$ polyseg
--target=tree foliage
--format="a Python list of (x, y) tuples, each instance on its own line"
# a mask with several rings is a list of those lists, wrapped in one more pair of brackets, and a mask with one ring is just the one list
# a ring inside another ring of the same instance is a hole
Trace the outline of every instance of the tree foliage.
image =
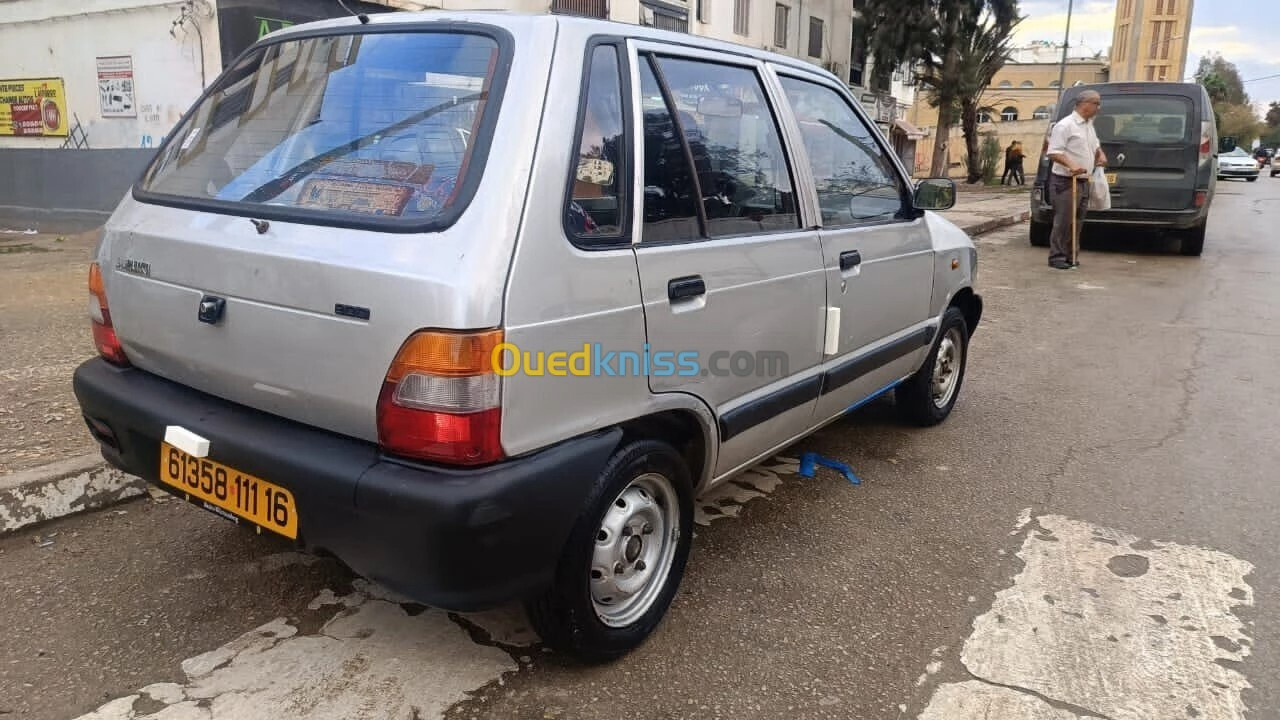
[(931, 173), (936, 176), (945, 176), (947, 171), (949, 131), (961, 115), (961, 98), (974, 83), (975, 68), (982, 64), (966, 61), (966, 46), (972, 48), (976, 36), (989, 27), (1006, 38), (1019, 19), (1018, 0), (867, 0), (864, 7), (862, 24), (867, 34), (869, 52), (877, 66), (891, 68), (907, 64), (916, 64), (918, 76), (939, 109), (939, 114)]
[[(1265, 129), (1249, 97), (1238, 69), (1235, 64), (1216, 53), (1202, 57), (1195, 75), (1196, 79), (1206, 90), (1212, 102), (1220, 136), (1235, 138), (1237, 146), (1247, 148), (1264, 133)], [(1280, 108), (1277, 103), (1272, 103), (1272, 112), (1268, 112), (1268, 121), (1273, 117), (1273, 112), (1280, 120)]]
[(1266, 124), (1271, 128), (1280, 128), (1280, 101), (1271, 101), (1265, 120)]

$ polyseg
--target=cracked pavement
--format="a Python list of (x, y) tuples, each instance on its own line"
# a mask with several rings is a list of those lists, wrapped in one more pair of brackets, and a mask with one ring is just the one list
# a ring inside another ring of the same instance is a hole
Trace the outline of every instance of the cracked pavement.
[[(1182, 258), (1155, 239), (1134, 235), (1085, 241), (1080, 272), (1052, 272), (1021, 226), (980, 237), (979, 287), (987, 303), (958, 408), (945, 425), (922, 431), (896, 422), (890, 401), (875, 402), (700, 503), (697, 537), (681, 593), (650, 643), (616, 664), (586, 668), (542, 650), (514, 609), (464, 618), (389, 599), (333, 562), (297, 555), (281, 542), (245, 532), (189, 505), (145, 499), (0, 538), (0, 716), (26, 719), (236, 717), (600, 718), (794, 718), (1072, 720), (1079, 718), (1276, 718), (1280, 702), (1280, 550), (1275, 540), (1280, 416), (1280, 240), (1270, 224), (1280, 213), (1280, 180), (1220, 184), (1203, 258)], [(848, 462), (863, 482), (859, 487), (824, 469), (811, 479), (795, 475), (793, 460), (807, 450)]]

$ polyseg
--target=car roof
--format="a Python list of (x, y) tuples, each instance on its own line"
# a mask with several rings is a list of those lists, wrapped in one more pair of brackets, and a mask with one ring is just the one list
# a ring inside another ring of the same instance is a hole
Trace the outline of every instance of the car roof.
[[(827, 77), (845, 86), (841, 79), (820, 66), (785, 55), (706, 37), (634, 24), (576, 16), (539, 13), (525, 13), (503, 10), (482, 10), (460, 11), (429, 10), (413, 12), (402, 11), (367, 15), (367, 25), (377, 26), (398, 25), (430, 29), (432, 25), (444, 23), (496, 26), (511, 32), (517, 39), (539, 25), (555, 24), (564, 29), (572, 29), (584, 35), (602, 35), (636, 39), (721, 52), (755, 59)], [(289, 26), (266, 35), (259, 42), (273, 42), (292, 35), (306, 35), (317, 31), (348, 27), (355, 31), (366, 25), (356, 16), (346, 16)]]

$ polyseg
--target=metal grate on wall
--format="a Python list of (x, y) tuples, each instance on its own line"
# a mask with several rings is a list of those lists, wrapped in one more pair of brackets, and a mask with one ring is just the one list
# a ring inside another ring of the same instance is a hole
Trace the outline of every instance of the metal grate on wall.
[(552, 0), (551, 11), (555, 13), (582, 16), (603, 19), (608, 19), (609, 12), (608, 0)]
[(641, 4), (642, 18), (643, 23), (659, 29), (681, 32), (688, 32), (689, 24), (689, 13), (686, 6), (654, 0), (642, 0)]

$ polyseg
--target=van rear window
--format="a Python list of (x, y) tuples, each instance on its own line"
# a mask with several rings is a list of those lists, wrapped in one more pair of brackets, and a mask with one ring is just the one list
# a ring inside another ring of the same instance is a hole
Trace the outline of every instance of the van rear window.
[(479, 174), (472, 157), (478, 146), (487, 146), (485, 117), (497, 108), (492, 92), (500, 49), (495, 39), (481, 34), (438, 32), (375, 33), (313, 36), (273, 43), (251, 53), (224, 74), (209, 94), (180, 123), (139, 183), (140, 199), (180, 200), (217, 209), (324, 222), (334, 220), (429, 224), (463, 203), (467, 174)]
[(1124, 142), (1142, 144), (1174, 144), (1178, 143), (1199, 144), (1200, 126), (1193, 116), (1193, 104), (1189, 98), (1167, 95), (1126, 94), (1122, 95), (1103, 95), (1101, 111), (1094, 121), (1095, 129), (1101, 142)]

